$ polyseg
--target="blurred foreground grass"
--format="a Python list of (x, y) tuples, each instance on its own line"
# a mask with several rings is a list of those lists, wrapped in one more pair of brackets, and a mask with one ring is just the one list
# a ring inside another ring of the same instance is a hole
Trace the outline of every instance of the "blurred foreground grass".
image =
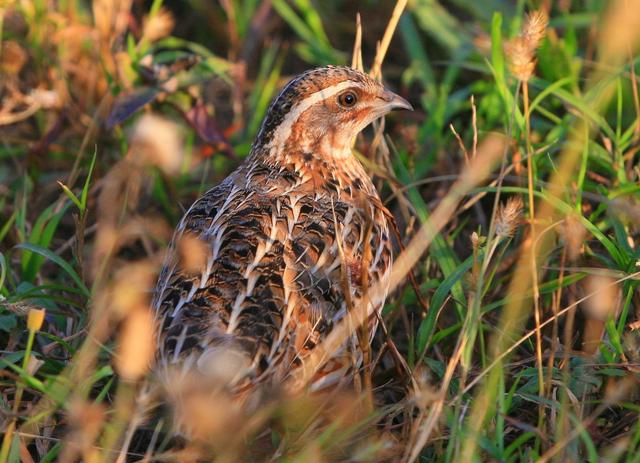
[[(413, 102), (418, 111), (393, 117), (358, 141), (356, 148), (395, 217), (408, 252), (399, 256), (393, 273), (396, 287), (383, 313), (386, 328), (374, 342), (372, 410), (368, 390), (325, 396), (275, 394), (249, 417), (225, 403), (194, 399), (186, 415), (209, 441), (174, 446), (163, 439), (168, 417), (147, 418), (139, 389), (154, 351), (148, 298), (173, 226), (197, 195), (224, 178), (247, 153), (270, 101), (288, 77), (315, 65), (351, 63), (357, 11), (361, 12), (363, 63), (370, 66), (396, 3), (388, 1), (228, 0), (217, 2), (45, 1), (27, 0), (0, 3), (0, 412), (4, 438), (0, 461), (248, 460), (315, 461), (640, 461), (640, 336), (639, 251), (640, 229), (640, 103), (637, 76), (640, 36), (640, 3), (635, 0), (572, 2), (413, 0), (405, 8), (382, 66), (385, 81)], [(420, 297), (405, 276), (412, 267)]]

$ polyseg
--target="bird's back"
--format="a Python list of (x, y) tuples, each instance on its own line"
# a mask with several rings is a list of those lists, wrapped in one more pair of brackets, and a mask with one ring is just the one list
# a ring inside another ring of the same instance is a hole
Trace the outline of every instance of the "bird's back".
[[(160, 330), (159, 361), (161, 366), (193, 369), (206, 376), (221, 375), (229, 384), (239, 388), (262, 381), (283, 381), (346, 314), (357, 305), (371, 286), (386, 278), (391, 262), (391, 245), (388, 234), (387, 215), (369, 178), (355, 158), (349, 166), (328, 166), (326, 162), (310, 157), (276, 170), (250, 159), (223, 182), (194, 203), (180, 223), (156, 290), (155, 300)], [(205, 254), (198, 268), (189, 268), (182, 260), (190, 258), (180, 252), (181, 240), (197, 240), (200, 246), (187, 248)], [(381, 308), (385, 294), (368, 295), (370, 313)], [(340, 374), (333, 374), (330, 381), (319, 377), (316, 388), (339, 380), (350, 366), (344, 365)]]

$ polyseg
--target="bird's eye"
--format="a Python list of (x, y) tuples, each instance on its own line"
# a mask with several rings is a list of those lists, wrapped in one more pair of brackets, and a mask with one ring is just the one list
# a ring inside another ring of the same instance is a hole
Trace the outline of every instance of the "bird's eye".
[(348, 108), (352, 107), (356, 104), (357, 100), (357, 95), (352, 91), (348, 91), (344, 92), (338, 96), (338, 103), (342, 106), (346, 108)]

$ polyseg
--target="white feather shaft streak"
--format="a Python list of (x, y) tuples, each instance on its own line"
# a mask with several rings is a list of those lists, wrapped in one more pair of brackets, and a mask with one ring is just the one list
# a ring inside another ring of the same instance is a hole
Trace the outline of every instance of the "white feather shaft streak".
[[(506, 140), (503, 136), (494, 135), (487, 138), (479, 148), (478, 154), (463, 171), (458, 179), (452, 186), (447, 196), (443, 199), (430, 218), (421, 228), (412, 239), (403, 252), (394, 263), (391, 273), (388, 291), (393, 291), (406, 276), (428, 247), (435, 236), (448, 222), (454, 214), (457, 206), (464, 196), (488, 177), (496, 163), (505, 154)], [(295, 387), (307, 385), (323, 364), (341, 347), (351, 334), (357, 328), (368, 319), (369, 313), (366, 306), (372, 297), (387, 290), (383, 288), (384, 282), (378, 281), (369, 291), (369, 297), (363, 297), (351, 316), (337, 324), (323, 342), (316, 346), (313, 352), (298, 370), (294, 372), (291, 384)]]

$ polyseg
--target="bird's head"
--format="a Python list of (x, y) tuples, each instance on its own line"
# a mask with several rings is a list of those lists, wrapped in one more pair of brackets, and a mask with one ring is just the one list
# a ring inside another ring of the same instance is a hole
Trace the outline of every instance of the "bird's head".
[(315, 156), (339, 158), (349, 156), (355, 136), (373, 121), (394, 109), (412, 109), (411, 105), (403, 98), (385, 88), (382, 84), (363, 73), (348, 67), (328, 66), (307, 71), (289, 82), (270, 106), (257, 139), (255, 146), (273, 153), (285, 154), (310, 153)]

